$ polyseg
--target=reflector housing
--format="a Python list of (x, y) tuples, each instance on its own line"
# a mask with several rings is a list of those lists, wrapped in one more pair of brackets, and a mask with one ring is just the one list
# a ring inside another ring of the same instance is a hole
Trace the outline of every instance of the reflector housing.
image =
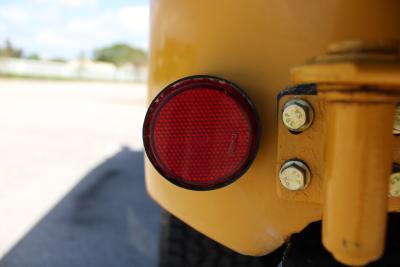
[(258, 143), (259, 133), (258, 118), (254, 106), (248, 97), (235, 84), (216, 77), (202, 75), (184, 78), (169, 85), (153, 100), (149, 108), (144, 122), (143, 133), (144, 146), (148, 157), (158, 172), (171, 182), (184, 188), (196, 190), (209, 190), (225, 186), (238, 178), (248, 169), (256, 154)]

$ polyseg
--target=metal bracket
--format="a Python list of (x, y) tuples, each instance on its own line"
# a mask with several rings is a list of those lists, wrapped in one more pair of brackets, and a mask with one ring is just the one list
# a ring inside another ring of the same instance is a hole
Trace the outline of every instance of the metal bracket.
[[(277, 161), (277, 184), (277, 192), (280, 197), (285, 200), (309, 202), (322, 204), (324, 196), (324, 160), (325, 146), (327, 137), (326, 132), (327, 128), (326, 121), (326, 107), (324, 102), (318, 93), (318, 85), (314, 84), (305, 84), (283, 90), (278, 97), (278, 138)], [(307, 101), (313, 107), (314, 113), (313, 123), (308, 129), (300, 133), (294, 133), (287, 129), (282, 122), (282, 108), (289, 100), (300, 99)], [(304, 190), (294, 191), (289, 190), (284, 187), (279, 180), (279, 169), (287, 160), (296, 159), (304, 161), (310, 169), (311, 177), (309, 184)], [(394, 134), (393, 160), (393, 164), (400, 165), (400, 136)], [(396, 198), (388, 198), (389, 204), (388, 211), (400, 211), (400, 197)]]

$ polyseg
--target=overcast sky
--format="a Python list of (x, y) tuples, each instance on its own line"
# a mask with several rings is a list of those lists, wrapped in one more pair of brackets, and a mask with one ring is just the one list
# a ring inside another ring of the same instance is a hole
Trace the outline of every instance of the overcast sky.
[(37, 53), (46, 58), (61, 57), (74, 60), (82, 51), (89, 57), (93, 49), (118, 42), (125, 42), (144, 49), (148, 49), (149, 11), (149, 0), (0, 0), (0, 47), (7, 38), (27, 53)]

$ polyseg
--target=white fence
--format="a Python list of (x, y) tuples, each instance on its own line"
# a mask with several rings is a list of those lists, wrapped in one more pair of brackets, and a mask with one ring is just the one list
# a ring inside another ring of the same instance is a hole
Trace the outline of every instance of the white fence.
[(138, 67), (128, 64), (118, 68), (109, 63), (95, 62), (84, 60), (79, 60), (63, 63), (59, 62), (31, 60), (10, 58), (0, 58), (0, 74), (35, 77), (42, 78), (52, 78), (73, 79), (94, 80), (121, 81), (142, 81), (146, 80), (147, 74), (147, 67)]

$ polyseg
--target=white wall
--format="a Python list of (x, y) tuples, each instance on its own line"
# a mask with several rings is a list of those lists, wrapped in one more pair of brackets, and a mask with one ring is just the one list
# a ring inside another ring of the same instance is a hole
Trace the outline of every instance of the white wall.
[(142, 81), (146, 80), (147, 74), (147, 69), (144, 67), (135, 67), (132, 65), (127, 65), (117, 68), (113, 64), (107, 63), (87, 61), (72, 61), (65, 63), (46, 61), (41, 61), (10, 58), (0, 58), (0, 74), (7, 74), (23, 76), (42, 77), (49, 77), (71, 79), (98, 80), (117, 81)]

